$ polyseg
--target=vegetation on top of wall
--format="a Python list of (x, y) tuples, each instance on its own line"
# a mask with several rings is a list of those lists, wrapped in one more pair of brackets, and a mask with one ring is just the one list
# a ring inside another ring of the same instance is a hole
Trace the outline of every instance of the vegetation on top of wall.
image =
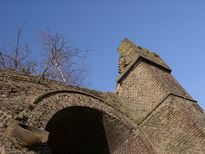
[(18, 72), (19, 73), (35, 75), (41, 76), (43, 78), (51, 79), (63, 82), (67, 84), (76, 85), (82, 85), (86, 76), (87, 72), (85, 68), (81, 66), (81, 62), (85, 60), (88, 50), (83, 50), (79, 48), (74, 47), (64, 39), (66, 38), (60, 33), (58, 32), (52, 32), (48, 29), (40, 33), (40, 50), (43, 56), (35, 57), (40, 61), (36, 62), (31, 55), (37, 56), (37, 54), (32, 51), (31, 47), (28, 43), (24, 41), (24, 36), (23, 27), (18, 28), (15, 36), (13, 37), (10, 36), (6, 38), (4, 42), (1, 42), (0, 47), (0, 69), (4, 69)]

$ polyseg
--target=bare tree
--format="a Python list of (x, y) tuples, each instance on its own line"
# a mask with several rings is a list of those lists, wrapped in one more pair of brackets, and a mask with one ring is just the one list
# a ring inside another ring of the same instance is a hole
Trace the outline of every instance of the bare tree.
[(81, 85), (86, 73), (85, 69), (81, 68), (80, 69), (78, 64), (85, 59), (87, 50), (81, 50), (77, 48), (72, 47), (72, 45), (67, 43), (65, 39), (61, 33), (52, 33), (47, 29), (45, 32), (41, 33), (41, 41), (42, 48), (45, 54), (45, 57), (43, 65), (41, 72), (42, 77), (58, 80), (64, 82), (68, 84)]
[(35, 64), (31, 59), (29, 56), (30, 52), (30, 50), (28, 44), (22, 42), (23, 34), (23, 27), (20, 27), (17, 31), (15, 39), (13, 41), (10, 36), (7, 38), (5, 47), (1, 49), (0, 50), (0, 68), (3, 69), (13, 70), (14, 71), (29, 74), (33, 74), (35, 71)]
[(16, 38), (13, 43), (8, 43), (6, 50), (2, 48), (0, 51), (0, 69), (7, 69), (23, 73), (39, 75), (43, 78), (54, 79), (63, 82), (67, 84), (78, 85), (82, 85), (85, 78), (86, 73), (85, 69), (79, 66), (79, 65), (86, 57), (87, 50), (80, 50), (82, 49), (72, 47), (72, 45), (67, 43), (65, 39), (61, 33), (51, 33), (48, 29), (40, 34), (40, 39), (41, 49), (44, 56), (39, 58), (44, 62), (42, 63), (34, 63), (34, 62), (29, 55), (30, 53), (30, 49), (28, 45), (22, 41), (23, 35), (23, 26), (17, 30)]

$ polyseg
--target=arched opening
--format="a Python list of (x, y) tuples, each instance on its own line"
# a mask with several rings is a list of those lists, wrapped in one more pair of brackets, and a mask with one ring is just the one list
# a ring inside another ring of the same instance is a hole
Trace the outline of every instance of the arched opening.
[(62, 153), (69, 154), (110, 154), (107, 141), (105, 131), (103, 124), (102, 112), (98, 110), (92, 108), (84, 107), (80, 107), (74, 106), (76, 107), (69, 107), (58, 112), (54, 115), (48, 123), (46, 127), (46, 130), (50, 132), (49, 133), (48, 143), (53, 154), (64, 154)]

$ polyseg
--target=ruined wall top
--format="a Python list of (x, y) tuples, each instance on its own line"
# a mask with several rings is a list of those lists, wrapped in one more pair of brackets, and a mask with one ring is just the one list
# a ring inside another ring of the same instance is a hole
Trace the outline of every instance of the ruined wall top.
[(142, 58), (147, 60), (152, 63), (170, 71), (171, 71), (167, 64), (161, 59), (159, 55), (153, 52), (149, 51), (149, 50), (136, 45), (132, 42), (126, 38), (121, 42), (121, 43), (118, 49), (118, 51), (120, 55), (119, 62), (119, 74), (125, 74), (138, 60)]

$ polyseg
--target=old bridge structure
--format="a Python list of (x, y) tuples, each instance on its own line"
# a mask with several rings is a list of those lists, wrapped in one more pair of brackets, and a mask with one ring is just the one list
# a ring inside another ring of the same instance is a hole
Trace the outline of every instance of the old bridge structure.
[(133, 154), (140, 153), (138, 154), (191, 153), (205, 153), (205, 114), (201, 108), (173, 77), (171, 74), (171, 70), (160, 57), (160, 56), (136, 45), (127, 39), (124, 39), (118, 48), (120, 56), (119, 61), (119, 75), (115, 92), (101, 92), (72, 86), (68, 86), (58, 82), (41, 78), (37, 76), (30, 76), (4, 70), (0, 70), (0, 154), (16, 154), (21, 153), (32, 154), (39, 153), (52, 154), (50, 153), (59, 154), (65, 153), (74, 154)]

